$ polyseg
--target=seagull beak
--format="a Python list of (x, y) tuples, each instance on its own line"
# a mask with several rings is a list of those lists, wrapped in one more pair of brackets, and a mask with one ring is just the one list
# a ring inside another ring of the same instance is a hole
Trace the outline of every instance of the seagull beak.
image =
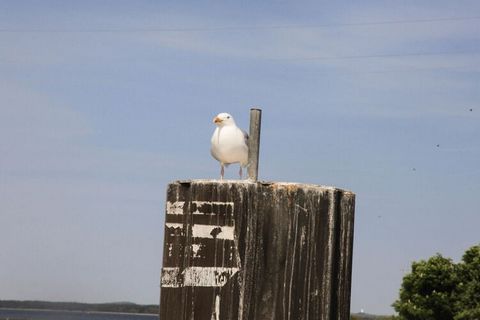
[(222, 121), (219, 117), (215, 117), (213, 120), (214, 123), (216, 124), (222, 122)]

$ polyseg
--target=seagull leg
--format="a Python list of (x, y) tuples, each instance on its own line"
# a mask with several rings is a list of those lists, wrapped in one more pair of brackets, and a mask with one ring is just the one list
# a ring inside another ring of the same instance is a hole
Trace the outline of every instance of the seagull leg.
[(221, 176), (220, 180), (223, 180), (224, 174), (224, 166), (225, 165), (221, 164)]
[(243, 172), (241, 164), (240, 167), (239, 172), (240, 180), (242, 180), (243, 176), (242, 172), (243, 174)]

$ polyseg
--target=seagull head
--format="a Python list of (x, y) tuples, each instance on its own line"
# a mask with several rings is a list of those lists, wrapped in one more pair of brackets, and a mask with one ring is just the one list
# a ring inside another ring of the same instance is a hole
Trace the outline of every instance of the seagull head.
[(219, 113), (213, 120), (213, 121), (217, 126), (221, 127), (227, 125), (235, 125), (235, 122), (233, 118), (230, 114), (226, 113)]

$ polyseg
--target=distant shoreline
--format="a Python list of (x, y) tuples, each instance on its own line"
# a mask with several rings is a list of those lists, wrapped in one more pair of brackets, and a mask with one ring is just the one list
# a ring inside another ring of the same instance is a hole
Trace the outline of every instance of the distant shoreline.
[(74, 312), (112, 314), (148, 315), (159, 315), (159, 305), (143, 305), (127, 302), (95, 303), (63, 302), (55, 302), (31, 300), (22, 301), (16, 300), (0, 300), (0, 309), (30, 310), (35, 311), (61, 311), (66, 312), (70, 311)]
[(50, 309), (32, 308), (28, 308), (0, 307), (0, 310), (11, 310), (28, 311), (43, 312), (41, 311), (50, 312), (56, 312), (60, 313), (64, 312), (75, 313), (99, 314), (110, 314), (114, 315), (118, 314), (125, 315), (148, 316), (156, 316), (159, 314), (157, 313), (134, 313), (124, 312), (102, 311), (97, 311), (79, 310), (57, 309)]

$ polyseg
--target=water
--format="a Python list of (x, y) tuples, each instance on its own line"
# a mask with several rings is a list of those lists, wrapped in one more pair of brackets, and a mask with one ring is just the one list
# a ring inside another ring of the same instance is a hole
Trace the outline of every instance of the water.
[(131, 314), (109, 313), (87, 312), (63, 311), (41, 310), (15, 309), (4, 309), (0, 308), (0, 320), (7, 320), (5, 319), (14, 320), (159, 320), (158, 315)]

